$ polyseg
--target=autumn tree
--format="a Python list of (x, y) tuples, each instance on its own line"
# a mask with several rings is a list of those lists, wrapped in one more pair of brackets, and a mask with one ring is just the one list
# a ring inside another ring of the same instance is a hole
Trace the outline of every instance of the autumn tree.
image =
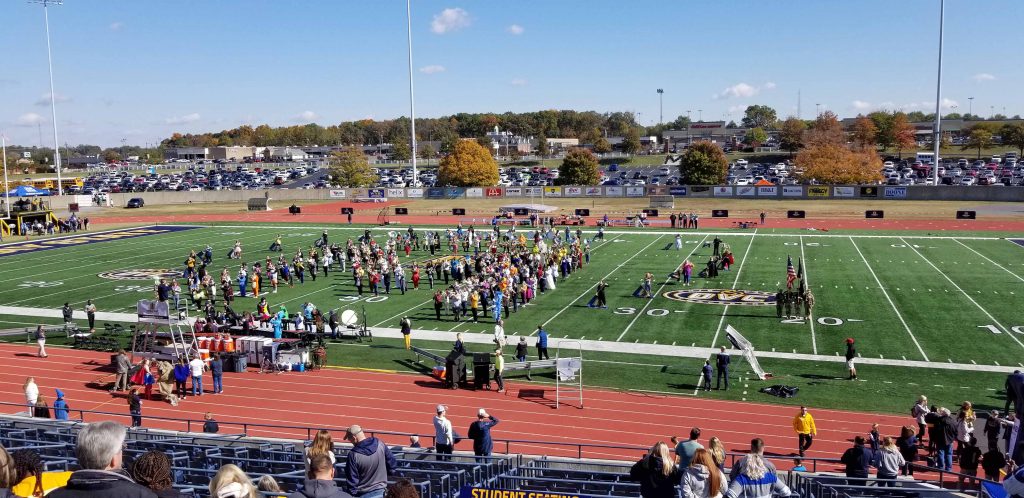
[(492, 186), (497, 184), (499, 180), (498, 165), (488, 149), (473, 140), (462, 140), (455, 144), (453, 152), (441, 159), (438, 174), (438, 184), (445, 185), (466, 187), (477, 186)]
[(631, 127), (627, 132), (623, 138), (622, 145), (623, 151), (627, 154), (635, 154), (641, 151), (642, 147), (639, 131), (636, 127)]
[(978, 152), (978, 159), (981, 159), (981, 151), (986, 148), (990, 147), (993, 143), (994, 127), (989, 123), (979, 123), (972, 126), (969, 130), (967, 140), (962, 146), (962, 150), (976, 149)]
[(1024, 156), (1024, 123), (1009, 123), (1002, 126), (1000, 130), (1000, 134), (1002, 138), (1002, 144), (1010, 146), (1016, 147), (1020, 150), (1020, 155)]
[(685, 184), (696, 185), (719, 185), (725, 181), (728, 170), (728, 161), (722, 149), (715, 143), (705, 140), (701, 140), (690, 145), (682, 156), (679, 167), (681, 178)]
[(877, 133), (877, 128), (872, 120), (866, 116), (860, 115), (855, 120), (851, 130), (850, 138), (856, 148), (863, 150), (873, 149), (877, 143), (875, 141)]
[(795, 163), (802, 171), (800, 178), (804, 180), (814, 180), (826, 184), (865, 184), (876, 183), (882, 180), (881, 171), (882, 163), (876, 152), (870, 149), (854, 151), (842, 144), (823, 142), (807, 146), (796, 156)]
[(742, 122), (743, 126), (750, 128), (774, 128), (778, 120), (776, 112), (773, 108), (765, 105), (750, 105), (745, 110)]
[(846, 141), (846, 135), (836, 115), (830, 111), (825, 111), (818, 116), (809, 130), (805, 133), (804, 140), (804, 144), (808, 147), (817, 146), (827, 144), (843, 145)]
[(790, 152), (791, 154), (801, 147), (803, 143), (803, 136), (806, 129), (806, 123), (802, 120), (791, 116), (781, 123), (779, 131), (779, 139), (782, 148)]
[(597, 153), (607, 153), (612, 151), (612, 147), (608, 140), (602, 136), (597, 139), (594, 143), (594, 151)]
[(377, 183), (377, 177), (369, 166), (366, 156), (359, 147), (347, 147), (342, 150), (332, 154), (329, 161), (328, 174), (331, 183), (343, 187), (367, 187)]
[(546, 135), (542, 133), (537, 139), (538, 143), (537, 150), (537, 154), (542, 157), (547, 157), (550, 153), (550, 147)]
[(916, 146), (916, 135), (915, 128), (911, 125), (907, 115), (901, 112), (897, 112), (893, 117), (890, 125), (893, 142), (893, 146), (896, 150), (899, 158), (902, 158), (902, 151), (912, 149)]
[(749, 144), (752, 147), (758, 147), (767, 140), (768, 136), (764, 129), (759, 127), (755, 127), (747, 131), (747, 132), (744, 138), (745, 143)]
[(600, 169), (598, 161), (596, 157), (591, 151), (581, 148), (572, 148), (567, 153), (562, 163), (559, 167), (559, 174), (558, 183), (562, 185), (597, 185), (600, 180)]
[(895, 143), (895, 137), (892, 125), (893, 123), (894, 113), (883, 111), (876, 111), (871, 113), (867, 116), (872, 122), (876, 128), (875, 139), (875, 143), (885, 151), (893, 147)]

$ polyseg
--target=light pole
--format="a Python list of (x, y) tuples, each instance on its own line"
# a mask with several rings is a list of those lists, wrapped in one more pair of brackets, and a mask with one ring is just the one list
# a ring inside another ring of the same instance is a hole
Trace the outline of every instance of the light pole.
[(0, 145), (2, 145), (3, 163), (3, 170), (4, 192), (6, 211), (6, 218), (10, 219), (10, 206), (9, 189), (7, 173), (6, 143), (6, 136), (0, 133)]
[(821, 104), (820, 103), (816, 103), (815, 105), (816, 109), (816, 117), (820, 116), (820, 108)]
[(941, 99), (942, 65), (943, 32), (944, 24), (944, 6), (945, 0), (940, 0), (940, 7), (938, 57), (937, 82), (934, 133), (933, 141), (934, 143), (934, 151), (932, 170), (933, 186), (938, 184), (938, 167), (940, 163), (941, 127)]
[(46, 34), (49, 74), (51, 109), (51, 117), (53, 126), (53, 130), (55, 149), (55, 165), (57, 176), (57, 181), (58, 195), (63, 195), (61, 176), (61, 163), (57, 130), (57, 124), (55, 110), (55, 96), (53, 78), (52, 59), (48, 20), (48, 7), (50, 4), (57, 5), (62, 5), (62, 0), (28, 0), (32, 3), (38, 3), (43, 5), (45, 30)]
[(975, 97), (971, 96), (972, 97), (968, 97), (969, 103), (969, 113), (967, 113), (973, 117), (973, 101)]
[(994, 105), (990, 105), (990, 119), (993, 119), (994, 117)]
[(702, 109), (698, 109), (699, 117), (699, 122), (702, 122)]
[(664, 120), (663, 119), (663, 98), (664, 90), (658, 87), (657, 92), (659, 95), (659, 125), (663, 124)]
[(415, 127), (414, 87), (413, 74), (413, 57), (412, 46), (411, 23), (411, 0), (407, 0), (407, 23), (408, 57), (409, 90), (410, 106), (410, 127), (412, 178), (412, 182), (415, 187), (418, 181), (417, 167), (416, 163), (417, 149)]

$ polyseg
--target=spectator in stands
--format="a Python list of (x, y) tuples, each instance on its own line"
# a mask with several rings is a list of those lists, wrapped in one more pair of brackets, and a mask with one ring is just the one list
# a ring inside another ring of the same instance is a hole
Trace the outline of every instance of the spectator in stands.
[(53, 408), (54, 418), (57, 420), (68, 420), (69, 416), (69, 407), (64, 397), (64, 392), (59, 389), (56, 389), (56, 394), (57, 398), (53, 404)]
[(745, 457), (732, 468), (736, 475), (732, 479), (725, 496), (729, 498), (769, 498), (773, 496), (789, 497), (792, 491), (778, 478), (774, 465), (764, 459), (762, 455), (763, 449), (763, 441), (756, 439), (751, 442), (752, 452)]
[[(257, 485), (258, 491), (266, 493), (281, 493), (282, 490), (276, 480), (271, 475), (262, 475), (258, 481)], [(284, 495), (276, 495), (271, 498), (284, 498)]]
[(132, 427), (142, 427), (142, 416), (141, 412), (142, 402), (141, 397), (139, 396), (137, 387), (133, 387), (131, 390), (127, 399), (132, 421)]
[(670, 454), (668, 446), (665, 442), (657, 442), (652, 447), (647, 455), (643, 457), (632, 466), (630, 472), (630, 479), (640, 483), (640, 493), (643, 498), (673, 498), (677, 497), (676, 485), (681, 479), (679, 468)]
[(397, 461), (386, 444), (373, 437), (366, 437), (359, 425), (352, 425), (347, 429), (345, 439), (353, 445), (346, 462), (346, 478), (349, 492), (354, 496), (362, 498), (382, 498), (387, 482), (388, 474), (396, 468)]
[[(496, 417), (489, 415), (485, 409), (482, 408), (478, 410), (478, 419), (470, 425), (468, 432), (468, 437), (473, 440), (473, 444), (474, 454), (478, 457), (490, 456), (493, 449), (493, 442), (490, 430), (500, 422)], [(478, 462), (484, 460), (478, 458)]]
[(916, 404), (911, 409), (911, 415), (915, 420), (918, 425), (918, 444), (924, 445), (926, 433), (926, 423), (925, 416), (929, 413), (928, 400), (926, 396), (920, 395)]
[(410, 441), (409, 445), (407, 446), (410, 448), (422, 448), (418, 435), (410, 435), (409, 439)]
[(985, 473), (985, 479), (1000, 482), (1000, 471), (1007, 465), (1007, 459), (1005, 454), (998, 449), (997, 445), (989, 448), (982, 457), (981, 465)]
[(27, 413), (29, 417), (34, 416), (35, 411), (35, 407), (39, 397), (39, 389), (33, 378), (35, 377), (28, 377), (23, 385), (23, 389), (26, 399)]
[(132, 466), (131, 474), (137, 483), (150, 489), (160, 498), (181, 498), (185, 496), (173, 488), (173, 481), (170, 458), (162, 451), (151, 450), (136, 459)]
[(222, 381), (223, 373), (223, 361), (221, 358), (219, 353), (213, 353), (208, 366), (212, 376), (214, 393), (219, 394), (223, 392), (223, 385)]
[(105, 421), (85, 425), (79, 433), (76, 442), (76, 454), (80, 469), (71, 474), (66, 487), (54, 490), (48, 498), (156, 498), (156, 494), (145, 487), (136, 483), (122, 471), (122, 455), (126, 434), (126, 430), (124, 426), (115, 422)]
[(335, 470), (333, 460), (324, 454), (317, 454), (311, 459), (307, 478), (304, 482), (302, 489), (288, 495), (288, 498), (349, 498), (352, 496), (338, 488), (334, 480)]
[(708, 450), (712, 456), (714, 463), (719, 469), (724, 471), (725, 467), (724, 468), (725, 458), (726, 458), (724, 445), (718, 437), (712, 437), (709, 439)]
[(901, 454), (906, 462), (902, 470), (902, 475), (909, 476), (913, 476), (913, 463), (917, 457), (917, 442), (913, 427), (905, 426), (901, 430), (901, 435), (896, 439), (896, 444), (899, 449)]
[(50, 410), (44, 396), (40, 395), (35, 405), (33, 415), (35, 418), (50, 419)]
[(214, 418), (212, 412), (206, 412), (204, 416), (205, 421), (203, 427), (203, 432), (208, 433), (215, 434), (219, 432), (219, 424)]
[(683, 498), (721, 498), (728, 485), (725, 475), (715, 464), (710, 451), (703, 449), (698, 449), (694, 454), (688, 467), (683, 470), (680, 485), (680, 490)]
[[(972, 434), (967, 443), (964, 444), (959, 453), (958, 465), (960, 469), (960, 473), (971, 476), (977, 476), (978, 468), (982, 454), (981, 450), (977, 446), (977, 439)], [(961, 483), (964, 478), (960, 477)]]
[(115, 361), (116, 365), (116, 378), (114, 386), (111, 392), (127, 390), (129, 386), (129, 371), (131, 368), (131, 364), (124, 349), (121, 349), (118, 354)]
[(800, 406), (800, 411), (798, 415), (794, 417), (792, 424), (794, 430), (798, 435), (798, 451), (800, 457), (804, 457), (806, 449), (809, 449), (813, 441), (813, 438), (816, 434), (816, 428), (813, 417), (807, 410), (805, 406)]
[(309, 466), (312, 458), (318, 455), (325, 455), (333, 463), (335, 462), (334, 445), (330, 432), (326, 430), (320, 429), (314, 437), (309, 447), (305, 449), (306, 457), (305, 461), (307, 469), (307, 476), (311, 470)]
[(998, 410), (991, 410), (986, 420), (983, 431), (987, 438), (988, 448), (998, 448), (998, 440), (1002, 424), (1001, 423)]
[[(438, 455), (448, 455), (452, 454), (454, 447), (454, 433), (451, 422), (446, 417), (447, 407), (440, 404), (436, 406), (436, 414), (433, 419), (433, 424), (435, 431), (435, 450)], [(446, 460), (451, 457), (441, 456), (438, 460)]]
[[(874, 456), (870, 449), (865, 446), (866, 441), (863, 436), (857, 435), (854, 440), (854, 446), (846, 450), (842, 456), (841, 461), (845, 466), (845, 473), (848, 478), (864, 479), (869, 478), (870, 466), (874, 460)], [(855, 481), (854, 484), (860, 484)]]
[(794, 465), (791, 470), (793, 472), (807, 472), (807, 469), (803, 464), (801, 459), (797, 458), (798, 459), (794, 459)]
[(9, 453), (0, 445), (0, 498), (15, 498), (10, 489), (16, 482), (16, 472), (13, 459)]
[(874, 460), (873, 464), (877, 469), (877, 477), (879, 481), (879, 486), (895, 486), (894, 482), (888, 481), (895, 481), (900, 470), (905, 467), (906, 461), (900, 452), (895, 442), (891, 436), (885, 436), (879, 445), (878, 451), (874, 452)]
[(192, 392), (193, 396), (201, 396), (203, 393), (202, 376), (206, 369), (206, 364), (198, 354), (188, 363), (189, 371), (190, 369)]
[(385, 491), (385, 498), (420, 498), (420, 495), (417, 489), (409, 479), (398, 479), (395, 483), (388, 485)]
[(220, 468), (215, 476), (210, 482), (209, 489), (212, 497), (221, 498), (260, 498), (260, 494), (255, 486), (247, 475), (237, 466), (233, 464), (226, 464)]
[(941, 407), (938, 411), (938, 419), (936, 422), (935, 433), (937, 437), (935, 442), (937, 451), (936, 467), (948, 471), (952, 471), (953, 449), (953, 444), (957, 437), (958, 430), (957, 425), (957, 420), (952, 417), (948, 409)]
[(704, 448), (698, 441), (702, 431), (699, 428), (695, 427), (690, 431), (688, 440), (678, 443), (675, 448), (676, 459), (675, 462), (679, 465), (681, 469), (685, 469), (689, 466), (690, 462), (697, 450)]
[(15, 485), (11, 486), (11, 491), (14, 495), (28, 497), (43, 496), (55, 489), (66, 485), (72, 472), (44, 472), (44, 462), (36, 451), (29, 449), (19, 449), (11, 454), (15, 470)]
[(1016, 469), (1013, 473), (1007, 476), (1003, 483), (1003, 489), (1007, 494), (1009, 496), (1013, 498), (1018, 498), (1024, 495), (1024, 465)]
[[(745, 470), (748, 461), (756, 460), (753, 465), (755, 466), (764, 466), (767, 473), (776, 474), (776, 469), (772, 463), (762, 458), (764, 446), (763, 439), (757, 438), (751, 440), (750, 446), (751, 450), (748, 454), (736, 461), (730, 471), (729, 476), (730, 483), (735, 481)], [(754, 468), (754, 474), (760, 473), (761, 468)]]
[(973, 435), (975, 428), (976, 415), (973, 409), (973, 404), (969, 401), (964, 401), (956, 416), (957, 426), (957, 449), (958, 451), (965, 447), (967, 443)]
[(873, 452), (877, 452), (881, 445), (882, 440), (878, 429), (880, 425), (877, 423), (873, 423), (868, 435), (868, 443), (870, 447)]

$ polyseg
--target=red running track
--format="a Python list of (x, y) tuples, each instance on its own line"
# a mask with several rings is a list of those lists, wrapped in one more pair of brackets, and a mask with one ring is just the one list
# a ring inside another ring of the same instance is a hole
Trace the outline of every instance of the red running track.
[[(553, 387), (509, 381), (506, 395), (490, 391), (443, 390), (436, 380), (424, 375), (335, 369), (318, 371), (260, 374), (254, 371), (224, 374), (224, 394), (188, 398), (176, 407), (158, 400), (144, 402), (143, 415), (200, 420), (207, 411), (214, 413), (224, 433), (241, 433), (236, 423), (257, 423), (288, 426), (340, 428), (358, 422), (364, 429), (433, 435), (432, 420), (435, 404), (446, 404), (457, 432), (464, 434), (482, 406), (502, 421), (493, 431), (494, 438), (501, 439), (646, 447), (673, 434), (684, 436), (692, 426), (702, 427), (702, 442), (717, 435), (730, 452), (744, 452), (754, 436), (766, 440), (766, 453), (785, 456), (793, 453), (797, 438), (790, 427), (796, 408), (747, 402), (710, 400), (684, 396), (660, 395), (585, 388), (583, 409), (564, 405), (555, 411)], [(24, 403), (22, 386), (27, 376), (34, 376), (42, 394), (52, 403), (55, 387), (65, 391), (70, 408), (124, 414), (117, 417), (86, 415), (86, 421), (111, 418), (128, 423), (125, 395), (107, 393), (114, 376), (107, 367), (111, 354), (52, 347), (48, 359), (34, 357), (35, 348), (3, 343), (0, 352), (5, 367), (0, 374), (0, 402)], [(838, 458), (856, 434), (866, 434), (877, 421), (883, 434), (898, 434), (900, 425), (912, 422), (908, 417), (809, 408), (817, 422), (819, 433), (806, 457)], [(576, 456), (576, 446), (512, 443), (509, 451), (521, 453)], [(596, 448), (583, 451), (584, 457), (633, 460), (642, 452), (629, 449)], [(249, 435), (305, 439), (307, 431), (278, 428), (250, 428)], [(181, 422), (152, 420), (145, 423), (148, 427), (185, 430)], [(391, 444), (406, 444), (404, 436), (383, 436)], [(0, 404), (0, 412), (15, 413), (18, 408)], [(504, 443), (496, 443), (496, 451), (505, 451)], [(203, 385), (213, 387), (208, 374)]]

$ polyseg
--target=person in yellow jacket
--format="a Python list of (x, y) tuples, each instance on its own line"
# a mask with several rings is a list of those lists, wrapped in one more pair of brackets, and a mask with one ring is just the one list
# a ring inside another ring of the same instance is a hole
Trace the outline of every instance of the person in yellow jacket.
[(814, 420), (812, 416), (807, 410), (805, 406), (800, 406), (800, 412), (793, 420), (793, 426), (794, 430), (798, 435), (799, 440), (798, 443), (799, 454), (802, 458), (806, 450), (811, 446), (813, 439), (817, 432)]
[(44, 472), (44, 464), (38, 453), (29, 449), (22, 449), (13, 452), (11, 456), (16, 471), (15, 480), (18, 483), (11, 487), (11, 493), (16, 496), (27, 497), (40, 497), (44, 496), (54, 489), (66, 486), (72, 472)]

